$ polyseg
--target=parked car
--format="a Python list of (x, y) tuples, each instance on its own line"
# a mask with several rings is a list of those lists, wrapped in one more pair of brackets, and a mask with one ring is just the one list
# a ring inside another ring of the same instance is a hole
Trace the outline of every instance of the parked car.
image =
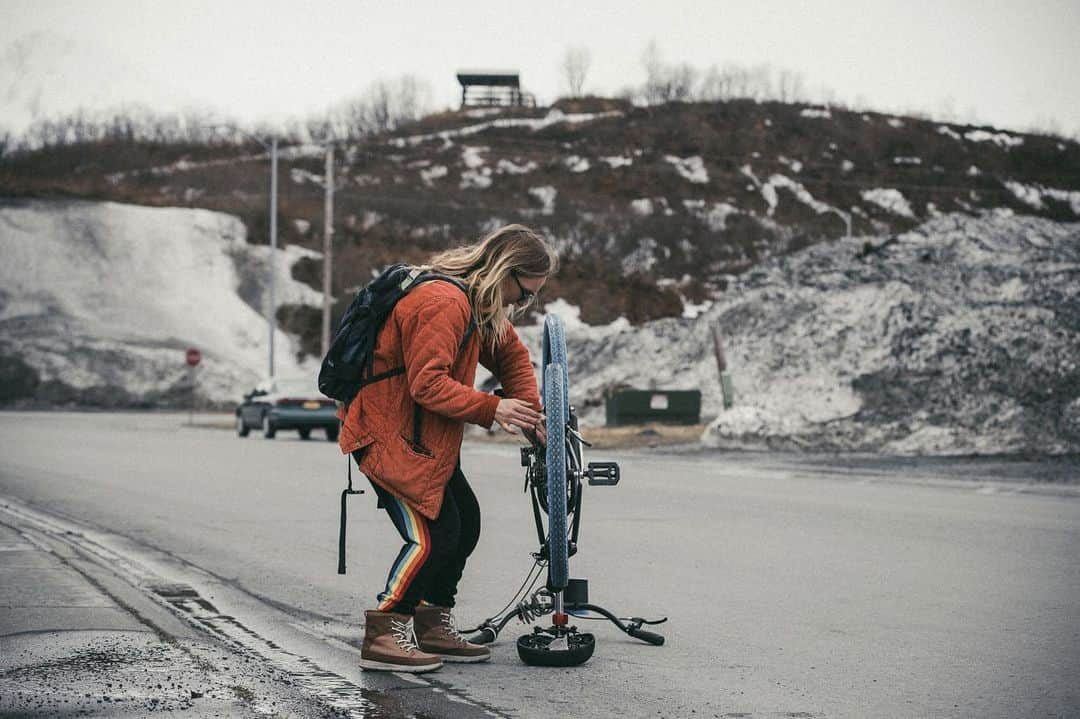
[(312, 429), (324, 430), (328, 441), (337, 441), (339, 431), (339, 421), (336, 416), (336, 402), (319, 394), (313, 378), (277, 378), (263, 384), (244, 395), (243, 401), (236, 409), (236, 426), (239, 437), (247, 437), (252, 428), (260, 428), (266, 438), (273, 438), (279, 430), (297, 430), (302, 440), (310, 439)]

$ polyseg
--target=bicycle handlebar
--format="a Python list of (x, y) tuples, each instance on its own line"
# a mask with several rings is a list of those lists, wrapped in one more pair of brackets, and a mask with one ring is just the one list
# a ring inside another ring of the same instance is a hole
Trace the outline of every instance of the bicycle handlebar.
[(657, 646), (661, 646), (665, 643), (665, 638), (658, 634), (630, 626), (626, 630), (629, 635)]

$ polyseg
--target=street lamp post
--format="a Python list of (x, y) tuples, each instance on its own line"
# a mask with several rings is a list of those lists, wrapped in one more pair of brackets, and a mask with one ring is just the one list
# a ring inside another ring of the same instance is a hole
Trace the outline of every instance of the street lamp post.
[(323, 295), (321, 337), (321, 349), (323, 357), (328, 353), (330, 341), (330, 319), (332, 272), (333, 205), (334, 183), (333, 155), (334, 147), (332, 142), (328, 142), (326, 148), (324, 181), (325, 189), (324, 215), (323, 270)]
[(276, 273), (277, 227), (277, 191), (278, 169), (278, 141), (276, 136), (271, 139), (271, 179), (270, 202), (270, 243), (271, 249), (269, 266), (269, 309), (268, 314), (269, 336), (269, 376), (272, 381), (274, 377), (274, 349), (276, 302)]

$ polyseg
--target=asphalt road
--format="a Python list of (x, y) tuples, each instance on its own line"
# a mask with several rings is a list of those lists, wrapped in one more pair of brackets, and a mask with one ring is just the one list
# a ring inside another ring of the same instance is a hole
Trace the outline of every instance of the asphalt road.
[[(541, 719), (554, 717), (1031, 717), (1080, 715), (1080, 497), (1074, 485), (1031, 483), (1039, 479), (1074, 480), (1075, 465), (976, 461), (944, 463), (783, 455), (620, 451), (591, 453), (586, 459), (620, 461), (624, 479), (618, 487), (587, 487), (580, 554), (571, 560), (571, 576), (589, 578), (590, 599), (622, 616), (668, 616), (665, 647), (653, 647), (627, 637), (605, 622), (577, 622), (597, 635), (596, 655), (575, 669), (541, 669), (520, 664), (512, 641), (526, 629), (507, 626), (488, 665), (447, 667), (430, 677), (444, 689), (501, 715)], [(338, 503), (347, 464), (334, 447), (321, 439), (303, 442), (290, 432), (271, 440), (186, 424), (186, 414), (0, 413), (0, 495), (81, 522), (121, 539), (124, 551), (159, 563), (170, 557), (177, 571), (206, 570), (218, 602), (231, 602), (237, 619), (270, 632), (285, 625), (307, 631), (306, 654), (357, 682), (379, 683), (372, 675), (350, 670), (362, 609), (371, 607), (399, 543), (371, 492), (350, 502), (349, 574), (336, 575)], [(483, 534), (459, 593), (458, 619), (465, 626), (498, 611), (524, 578), (536, 540), (515, 447), (467, 442), (462, 463), (484, 510)]]

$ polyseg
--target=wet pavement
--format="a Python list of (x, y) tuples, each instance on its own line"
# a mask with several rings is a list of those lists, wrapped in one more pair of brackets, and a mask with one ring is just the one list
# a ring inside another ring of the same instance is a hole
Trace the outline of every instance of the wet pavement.
[[(348, 575), (336, 575), (337, 509), (346, 464), (332, 444), (283, 435), (271, 441), (187, 424), (185, 415), (0, 413), (0, 525), (0, 572), (29, 572), (0, 575), (0, 615), (24, 628), (1, 631), (0, 716), (143, 715), (154, 698), (179, 715), (417, 717), (548, 719), (553, 715), (613, 719), (632, 717), (991, 717), (1080, 715), (1080, 694), (1073, 679), (1080, 670), (1080, 509), (1075, 462), (893, 459), (734, 452), (593, 452), (587, 460), (618, 459), (624, 475), (618, 488), (587, 488), (580, 551), (571, 562), (571, 576), (590, 578), (590, 600), (623, 615), (672, 617), (657, 629), (668, 641), (657, 648), (624, 636), (607, 622), (579, 622), (598, 637), (596, 653), (584, 667), (562, 670), (523, 666), (513, 640), (529, 628), (513, 622), (499, 638), (490, 664), (450, 666), (424, 677), (363, 673), (357, 667), (362, 613), (380, 588), (400, 540), (369, 494), (350, 499)], [(528, 568), (536, 539), (514, 447), (466, 444), (462, 463), (484, 510), (484, 530), (457, 599), (460, 625), (474, 624), (507, 602)], [(136, 682), (142, 668), (169, 681)], [(30, 622), (40, 614), (77, 625)]]
[(139, 717), (160, 713), (188, 717), (321, 717), (334, 715), (299, 692), (283, 672), (236, 651), (184, 624), (130, 588), (124, 588), (107, 570), (5, 513), (0, 516), (0, 717)]

